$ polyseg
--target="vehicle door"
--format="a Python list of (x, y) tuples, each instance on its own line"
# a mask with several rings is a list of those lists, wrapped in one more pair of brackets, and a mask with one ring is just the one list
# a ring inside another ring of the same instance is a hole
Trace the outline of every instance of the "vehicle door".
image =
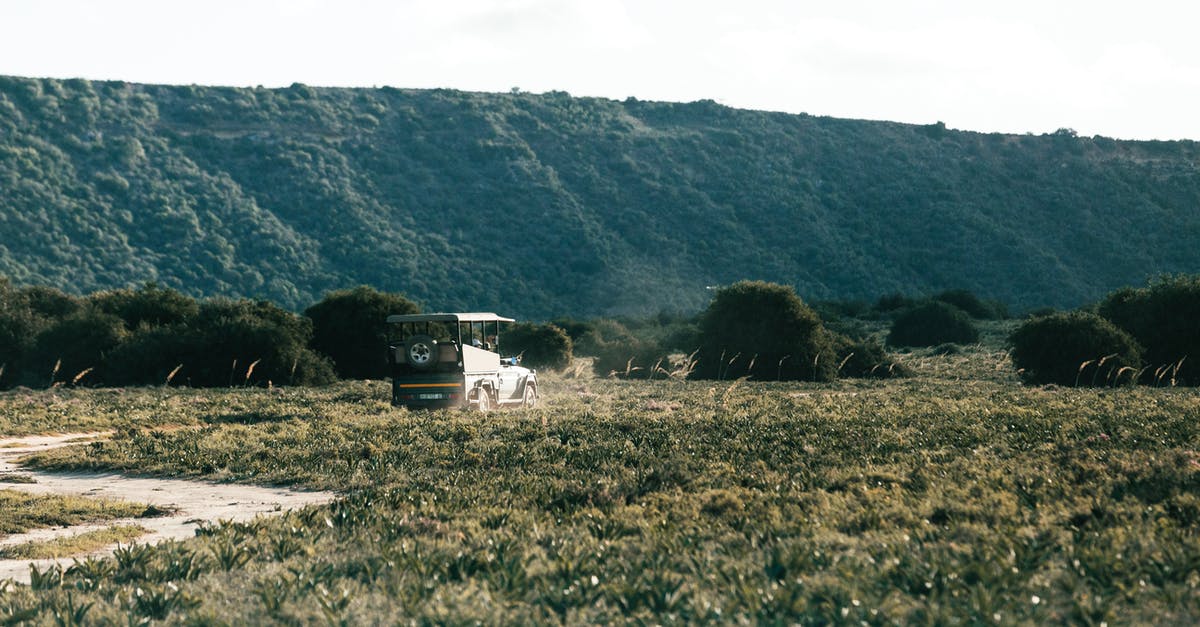
[(510, 365), (502, 362), (498, 375), (499, 377), (499, 398), (502, 400), (509, 400), (518, 398), (518, 389), (521, 378), (521, 374), (520, 369), (514, 368)]

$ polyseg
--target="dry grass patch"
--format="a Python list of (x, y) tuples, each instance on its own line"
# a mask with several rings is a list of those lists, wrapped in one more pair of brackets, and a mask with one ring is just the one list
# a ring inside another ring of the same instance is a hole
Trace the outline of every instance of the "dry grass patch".
[(38, 495), (12, 490), (0, 490), (0, 535), (15, 534), (38, 528), (68, 526), (88, 522), (94, 522), (142, 516), (149, 508), (146, 504), (121, 501), (105, 500), (74, 496)]
[(144, 527), (134, 524), (108, 526), (102, 529), (93, 530), (69, 536), (60, 537), (44, 541), (31, 542), (0, 548), (0, 559), (46, 559), (84, 555), (118, 543), (128, 543), (151, 532)]

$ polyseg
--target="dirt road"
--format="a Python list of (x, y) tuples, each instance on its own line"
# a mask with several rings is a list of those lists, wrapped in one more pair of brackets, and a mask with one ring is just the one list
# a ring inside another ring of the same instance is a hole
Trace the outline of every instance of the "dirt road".
[[(39, 494), (80, 495), (99, 498), (127, 500), (177, 510), (174, 514), (162, 517), (115, 520), (98, 525), (84, 525), (61, 528), (35, 530), (28, 533), (0, 537), (0, 547), (72, 535), (117, 524), (138, 524), (152, 532), (138, 539), (139, 543), (151, 543), (166, 539), (191, 538), (200, 521), (232, 520), (245, 521), (260, 515), (269, 515), (311, 504), (326, 503), (337, 497), (334, 493), (195, 481), (129, 477), (114, 473), (50, 473), (21, 470), (14, 461), (26, 455), (58, 447), (89, 442), (108, 437), (104, 432), (0, 439), (0, 488)], [(30, 562), (42, 569), (57, 561), (65, 568), (73, 562), (70, 557), (57, 560), (0, 560), (0, 580), (11, 578), (19, 582), (28, 582)], [(7, 474), (18, 475), (32, 479), (34, 483), (5, 483), (2, 478)], [(92, 555), (110, 554), (115, 546), (109, 546)]]

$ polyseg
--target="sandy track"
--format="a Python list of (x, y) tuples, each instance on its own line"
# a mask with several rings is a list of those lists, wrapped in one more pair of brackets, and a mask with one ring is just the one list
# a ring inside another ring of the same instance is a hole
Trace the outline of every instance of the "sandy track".
[[(26, 455), (59, 447), (95, 441), (107, 437), (107, 433), (89, 433), (0, 439), (0, 488), (39, 494), (80, 495), (91, 497), (139, 502), (176, 510), (174, 514), (162, 517), (114, 520), (101, 524), (34, 530), (28, 533), (0, 536), (0, 547), (72, 535), (117, 524), (138, 524), (152, 532), (138, 539), (139, 543), (151, 543), (166, 539), (182, 539), (192, 537), (200, 522), (223, 520), (246, 521), (261, 515), (270, 515), (307, 505), (329, 502), (337, 496), (333, 493), (233, 484), (222, 484), (200, 481), (129, 477), (115, 473), (51, 473), (21, 470), (15, 461)], [(73, 562), (71, 557), (54, 560), (0, 560), (0, 580), (11, 578), (19, 582), (29, 582), (29, 563), (44, 568), (57, 561), (65, 568)], [(19, 475), (33, 479), (36, 483), (5, 483), (2, 478), (7, 474)], [(103, 555), (111, 553), (115, 545), (90, 554)]]

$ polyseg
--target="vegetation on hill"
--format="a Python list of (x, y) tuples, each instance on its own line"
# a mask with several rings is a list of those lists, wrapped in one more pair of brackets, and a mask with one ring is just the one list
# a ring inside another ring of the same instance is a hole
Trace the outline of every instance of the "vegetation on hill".
[(487, 94), (434, 90), (290, 88), (246, 89), (0, 77), (0, 272), (20, 285), (51, 285), (75, 295), (154, 282), (191, 296), (268, 299), (296, 312), (343, 286), (364, 284), (409, 296), (429, 310), (493, 310), (525, 319), (699, 311), (709, 300), (708, 288), (751, 277), (793, 286), (808, 299), (867, 298), (890, 292), (968, 288), (1021, 308), (1046, 305), (1073, 307), (1160, 272), (1194, 271), (1199, 265), (1200, 146), (1191, 142), (1134, 142), (1060, 135), (1020, 136), (953, 131), (946, 128), (728, 109), (710, 101), (680, 104), (576, 98), (560, 92)]

